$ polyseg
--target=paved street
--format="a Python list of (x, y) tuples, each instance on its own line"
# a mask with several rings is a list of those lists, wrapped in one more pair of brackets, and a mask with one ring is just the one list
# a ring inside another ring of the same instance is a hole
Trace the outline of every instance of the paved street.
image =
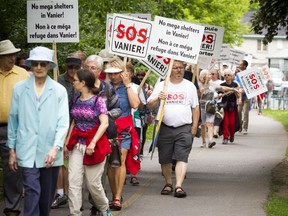
[[(270, 175), (271, 169), (277, 165), (284, 157), (285, 151), (288, 141), (288, 136), (281, 124), (270, 118), (262, 116), (258, 116), (256, 110), (250, 111), (250, 122), (248, 135), (236, 134), (234, 144), (222, 145), (222, 138), (217, 139), (217, 145), (212, 149), (200, 149), (201, 139), (195, 139), (189, 162), (187, 177), (183, 186), (188, 195), (185, 199), (174, 198), (173, 195), (169, 196), (161, 196), (160, 192), (164, 185), (164, 179), (161, 174), (156, 151), (152, 161), (149, 154), (147, 156), (148, 143), (146, 147), (146, 154), (143, 159), (142, 168), (138, 176), (140, 183), (139, 187), (130, 185), (130, 176), (127, 176), (127, 184), (125, 185), (123, 197), (125, 201), (121, 212), (113, 212), (113, 216), (145, 216), (149, 215), (156, 216), (245, 216), (266, 216), (263, 206), (266, 202), (269, 191)], [(51, 211), (51, 215), (56, 216), (63, 216), (69, 214), (68, 206)], [(83, 216), (89, 215), (89, 211), (90, 205), (85, 201)], [(108, 198), (111, 198), (109, 186), (107, 185)], [(0, 203), (0, 209), (3, 209), (3, 203)]]

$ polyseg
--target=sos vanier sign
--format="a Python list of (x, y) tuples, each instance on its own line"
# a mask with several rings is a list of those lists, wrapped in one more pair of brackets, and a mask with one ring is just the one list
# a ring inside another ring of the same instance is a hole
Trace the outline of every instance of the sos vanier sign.
[(242, 86), (246, 94), (248, 99), (258, 95), (267, 91), (267, 88), (265, 84), (264, 83), (264, 76), (262, 72), (256, 67), (254, 67), (247, 70), (237, 73), (237, 74), (241, 80)]
[(111, 35), (111, 43), (109, 49), (110, 52), (118, 55), (125, 56), (138, 59), (143, 59), (147, 58), (148, 54), (148, 47), (149, 45), (152, 26), (152, 22), (151, 21), (135, 18), (119, 14), (114, 14), (113, 17)]

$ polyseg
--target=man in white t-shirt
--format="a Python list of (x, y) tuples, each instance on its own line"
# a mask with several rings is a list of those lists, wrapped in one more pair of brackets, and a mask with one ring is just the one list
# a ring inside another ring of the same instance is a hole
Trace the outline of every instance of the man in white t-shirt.
[(189, 154), (192, 148), (193, 138), (197, 131), (199, 116), (199, 105), (196, 87), (195, 87), (193, 83), (187, 80), (183, 79), (185, 70), (183, 62), (174, 60), (173, 65), (169, 84), (168, 82), (167, 92), (163, 92), (164, 82), (161, 82), (156, 85), (151, 95), (148, 99), (148, 108), (155, 108), (160, 105), (160, 100), (165, 100), (163, 121), (161, 125), (157, 144), (159, 156), (159, 161), (166, 183), (161, 192), (162, 195), (168, 195), (173, 192), (172, 181), (172, 159), (177, 161), (175, 170), (176, 180), (174, 194), (175, 197), (182, 198), (187, 196), (186, 192), (181, 188), (186, 174)]

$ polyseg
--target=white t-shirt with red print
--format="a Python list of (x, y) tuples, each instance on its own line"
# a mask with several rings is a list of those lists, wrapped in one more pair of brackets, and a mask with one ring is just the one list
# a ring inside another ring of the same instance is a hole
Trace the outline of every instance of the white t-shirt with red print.
[[(193, 83), (187, 80), (183, 79), (183, 81), (178, 84), (168, 83), (166, 102), (164, 106), (164, 114), (162, 122), (169, 126), (178, 127), (183, 125), (192, 123), (192, 109), (199, 105), (196, 87)], [(162, 81), (155, 86), (153, 92), (150, 96), (147, 101), (155, 99), (158, 97), (160, 91), (163, 91), (164, 81)]]

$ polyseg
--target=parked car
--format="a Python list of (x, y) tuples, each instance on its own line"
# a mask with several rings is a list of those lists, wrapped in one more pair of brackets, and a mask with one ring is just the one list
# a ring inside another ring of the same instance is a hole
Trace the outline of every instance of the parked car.
[(273, 83), (273, 91), (277, 91), (277, 92), (281, 91), (281, 87), (284, 80), (284, 74), (280, 69), (276, 68), (269, 68), (270, 74), (271, 79)]

